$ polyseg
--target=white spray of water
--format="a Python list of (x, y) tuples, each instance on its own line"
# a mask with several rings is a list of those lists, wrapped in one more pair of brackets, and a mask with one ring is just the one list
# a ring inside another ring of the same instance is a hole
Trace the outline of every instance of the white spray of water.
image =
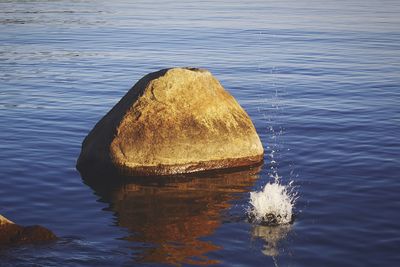
[(269, 177), (274, 181), (266, 184), (262, 190), (257, 192), (250, 192), (250, 206), (248, 212), (250, 218), (257, 224), (272, 225), (278, 225), (287, 224), (293, 221), (293, 208), (298, 197), (296, 191), (295, 193), (292, 180), (288, 185), (281, 184), (281, 177), (278, 173), (278, 165), (276, 157), (276, 152), (279, 152), (279, 148), (280, 144), (277, 139), (282, 135), (283, 131), (281, 128), (279, 132), (274, 131), (274, 129), (271, 125), (270, 130), (272, 142), (268, 148), (271, 152), (268, 154), (270, 161)]
[(273, 183), (267, 183), (263, 189), (258, 192), (250, 192), (250, 205), (251, 205), (249, 213), (256, 223), (275, 224), (286, 224), (291, 222), (293, 218), (293, 207), (297, 198), (296, 194), (293, 191), (292, 182), (287, 186), (280, 184), (278, 179)]

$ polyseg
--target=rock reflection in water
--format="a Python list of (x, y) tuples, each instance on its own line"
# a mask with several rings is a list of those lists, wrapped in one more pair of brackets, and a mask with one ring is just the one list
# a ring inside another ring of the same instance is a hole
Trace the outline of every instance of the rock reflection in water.
[(279, 242), (285, 238), (290, 231), (292, 226), (291, 224), (282, 224), (284, 225), (269, 226), (259, 225), (255, 225), (252, 230), (252, 234), (254, 238), (258, 238), (262, 239), (265, 243), (262, 250), (263, 254), (268, 256), (275, 257), (279, 255), (279, 245), (278, 247)]
[(126, 182), (116, 184), (92, 183), (93, 179), (84, 179), (101, 198), (101, 200), (109, 203), (111, 210), (115, 212), (119, 226), (129, 229), (131, 234), (124, 238), (132, 242), (136, 248), (141, 245), (139, 255), (135, 250), (135, 261), (174, 264), (215, 264), (219, 262), (209, 258), (206, 254), (221, 248), (209, 241), (200, 240), (203, 238), (212, 235), (222, 222), (222, 212), (231, 206), (230, 202), (236, 198), (240, 197), (240, 193), (247, 192), (258, 177), (259, 167), (244, 171), (204, 175), (195, 177), (155, 178), (131, 179), (127, 182), (128, 178), (112, 177), (112, 181), (118, 179)]

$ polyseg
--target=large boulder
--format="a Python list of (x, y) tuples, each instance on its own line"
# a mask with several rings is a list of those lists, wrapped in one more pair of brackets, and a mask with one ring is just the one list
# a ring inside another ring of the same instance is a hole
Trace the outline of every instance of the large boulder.
[(16, 224), (1, 215), (0, 216), (0, 248), (6, 246), (14, 245), (27, 244), (55, 240), (57, 237), (49, 230), (43, 227), (38, 225), (28, 226), (24, 227)]
[(166, 175), (255, 165), (263, 161), (263, 148), (258, 135), (249, 117), (236, 101), (207, 70), (191, 68), (171, 68), (148, 74), (138, 81), (133, 87), (96, 125), (84, 140), (77, 166), (80, 171), (90, 170), (109, 167), (122, 173), (137, 176)]

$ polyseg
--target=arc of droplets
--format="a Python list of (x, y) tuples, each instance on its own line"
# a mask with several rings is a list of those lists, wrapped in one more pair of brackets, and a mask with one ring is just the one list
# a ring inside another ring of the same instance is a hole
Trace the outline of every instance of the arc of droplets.
[[(281, 184), (281, 177), (278, 172), (278, 164), (276, 156), (280, 146), (279, 139), (283, 134), (283, 130), (281, 126), (277, 132), (272, 125), (274, 123), (269, 116), (268, 120), (270, 124), (269, 128), (271, 142), (268, 147), (270, 150), (269, 157), (271, 166), (268, 175), (274, 182), (268, 182), (261, 191), (251, 192), (250, 195), (250, 206), (248, 212), (249, 215), (256, 223), (269, 225), (274, 224), (278, 225), (291, 223), (293, 216), (293, 208), (298, 196), (294, 189), (292, 180), (288, 185)], [(277, 112), (281, 109), (278, 97), (278, 91), (274, 83), (275, 91), (275, 98), (272, 104), (272, 110)], [(263, 115), (266, 118), (265, 112)]]

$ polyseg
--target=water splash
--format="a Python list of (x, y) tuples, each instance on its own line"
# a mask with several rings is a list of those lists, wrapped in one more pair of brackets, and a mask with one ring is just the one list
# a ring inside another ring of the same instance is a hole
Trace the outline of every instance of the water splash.
[[(251, 221), (259, 225), (282, 225), (291, 223), (293, 220), (294, 206), (298, 197), (293, 185), (293, 181), (286, 185), (281, 182), (281, 177), (279, 174), (279, 160), (282, 155), (283, 149), (283, 144), (281, 139), (285, 130), (280, 119), (283, 112), (283, 106), (280, 95), (285, 93), (278, 90), (279, 86), (276, 85), (274, 77), (275, 67), (271, 68), (272, 86), (275, 90), (275, 94), (270, 100), (270, 107), (264, 111), (263, 115), (269, 124), (267, 128), (269, 141), (268, 140), (267, 155), (270, 163), (270, 167), (267, 174), (272, 181), (268, 182), (260, 191), (250, 192), (250, 199), (247, 213)], [(264, 104), (262, 107), (269, 106)], [(289, 174), (292, 176), (293, 172)]]
[(286, 186), (281, 184), (278, 177), (273, 183), (267, 183), (261, 191), (257, 192), (250, 192), (250, 207), (248, 213), (250, 218), (257, 224), (270, 225), (278, 225), (291, 223), (293, 220), (293, 209), (297, 196), (291, 182)]
[(271, 142), (267, 149), (271, 151), (268, 155), (270, 162), (270, 168), (268, 174), (272, 181), (267, 183), (261, 191), (251, 192), (248, 211), (248, 215), (251, 221), (257, 224), (268, 225), (280, 225), (292, 223), (294, 218), (293, 216), (295, 203), (298, 198), (298, 195), (293, 184), (293, 180), (286, 185), (281, 183), (281, 176), (279, 176), (278, 166), (278, 159), (282, 144), (278, 140), (283, 134), (283, 129), (281, 128), (276, 132), (272, 126), (269, 127), (271, 138)]

